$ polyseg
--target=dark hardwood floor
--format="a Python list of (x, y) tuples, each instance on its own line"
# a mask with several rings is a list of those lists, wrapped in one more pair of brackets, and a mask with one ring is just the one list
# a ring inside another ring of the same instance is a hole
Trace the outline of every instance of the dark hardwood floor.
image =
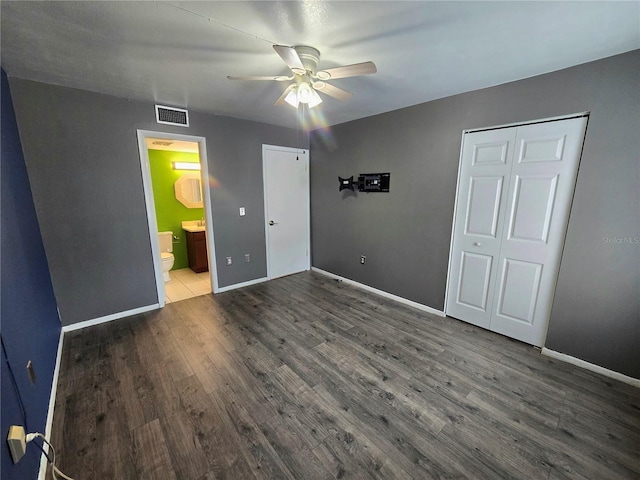
[(542, 356), (537, 349), (458, 321), (429, 315), (314, 273), (308, 272), (213, 296), (208, 295), (166, 305), (165, 309), (66, 334), (64, 344), (52, 435), (61, 470), (78, 480), (91, 479), (397, 479), (640, 479), (640, 389)]

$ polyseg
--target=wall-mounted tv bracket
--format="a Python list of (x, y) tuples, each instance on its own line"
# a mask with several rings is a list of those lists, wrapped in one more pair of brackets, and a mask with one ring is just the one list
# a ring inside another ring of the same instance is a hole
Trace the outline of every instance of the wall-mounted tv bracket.
[(355, 186), (357, 186), (359, 192), (389, 192), (390, 180), (390, 173), (376, 173), (372, 174), (360, 174), (357, 180), (353, 180), (353, 176), (346, 178), (339, 177), (339, 191), (349, 189), (355, 192)]

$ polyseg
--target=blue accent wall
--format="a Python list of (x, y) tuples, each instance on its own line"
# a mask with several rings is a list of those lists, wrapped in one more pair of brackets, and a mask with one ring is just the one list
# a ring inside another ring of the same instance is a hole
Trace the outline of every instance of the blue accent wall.
[[(26, 428), (28, 432), (38, 431), (44, 433), (50, 398), (57, 351), (61, 328), (48, 266), (37, 219), (6, 74), (1, 70), (1, 206), (1, 236), (0, 259), (1, 279), (0, 331), (6, 352), (2, 349), (0, 360), (1, 366), (1, 424), (0, 439), (2, 480), (28, 480), (37, 478), (41, 453), (35, 446), (28, 447), (26, 456), (15, 466), (12, 462), (6, 439), (10, 425), (24, 425), (18, 394), (11, 381), (9, 364), (13, 370), (26, 414)], [(36, 376), (35, 385), (31, 385), (27, 373), (26, 366), (29, 359), (33, 364)]]

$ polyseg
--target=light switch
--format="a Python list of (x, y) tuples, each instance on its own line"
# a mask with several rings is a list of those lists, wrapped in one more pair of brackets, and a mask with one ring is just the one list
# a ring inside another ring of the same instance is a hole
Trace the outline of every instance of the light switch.
[(239, 211), (240, 216), (246, 216), (244, 215), (246, 214), (245, 207), (241, 207), (240, 206)]

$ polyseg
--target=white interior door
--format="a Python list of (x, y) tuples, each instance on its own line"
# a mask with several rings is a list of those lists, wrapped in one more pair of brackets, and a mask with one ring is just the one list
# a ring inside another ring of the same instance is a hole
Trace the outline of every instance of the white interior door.
[[(447, 306), (447, 314), (534, 345), (542, 346), (545, 338), (568, 220), (586, 125), (586, 118), (577, 118), (467, 134), (464, 139), (459, 182), (458, 207), (455, 222)], [(500, 144), (507, 153), (506, 169), (498, 170)], [(488, 162), (483, 162), (482, 152), (496, 149)]]
[(507, 208), (499, 258), (496, 265), (498, 270), (491, 330), (539, 346), (544, 344), (565, 237), (586, 125), (586, 117), (524, 126), (516, 128), (516, 143), (509, 185)]
[(310, 242), (309, 189), (309, 159), (308, 150), (263, 145), (263, 174), (265, 197), (265, 222), (267, 249), (267, 277), (272, 279), (310, 269), (309, 246)]
[(455, 217), (453, 254), (450, 267), (450, 284), (455, 287), (450, 290), (447, 314), (485, 328), (489, 328), (493, 298), (493, 286), (495, 282), (495, 262), (500, 252), (501, 234), (503, 226), (506, 197), (504, 192), (508, 187), (508, 183), (514, 146), (513, 132), (509, 129), (501, 129), (465, 135), (458, 190), (458, 204), (459, 214)]

